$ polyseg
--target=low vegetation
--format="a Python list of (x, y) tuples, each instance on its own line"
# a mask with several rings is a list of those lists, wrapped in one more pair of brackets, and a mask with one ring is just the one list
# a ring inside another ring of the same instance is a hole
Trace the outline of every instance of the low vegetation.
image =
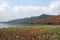
[(60, 40), (60, 26), (26, 26), (28, 27), (18, 28), (0, 28), (0, 40)]

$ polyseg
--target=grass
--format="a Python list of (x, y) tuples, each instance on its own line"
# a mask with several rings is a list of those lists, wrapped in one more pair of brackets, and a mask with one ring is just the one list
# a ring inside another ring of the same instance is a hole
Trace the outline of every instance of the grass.
[(8, 28), (1, 28), (0, 31), (0, 40), (60, 40), (60, 26), (56, 25), (58, 26), (50, 26), (46, 25), (48, 26), (42, 25), (40, 26), (28, 26), (21, 28), (12, 28), (14, 27)]

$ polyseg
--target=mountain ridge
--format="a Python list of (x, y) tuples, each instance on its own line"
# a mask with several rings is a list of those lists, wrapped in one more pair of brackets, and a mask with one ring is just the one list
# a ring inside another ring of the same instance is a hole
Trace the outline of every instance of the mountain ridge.
[(60, 25), (60, 15), (54, 15), (42, 14), (43, 15), (33, 17), (21, 19), (12, 20), (4, 23), (8, 23), (19, 24), (23, 24), (30, 25), (32, 24), (37, 25), (35, 24), (44, 25)]
[(55, 15), (51, 15), (43, 14), (42, 15), (33, 17), (21, 19), (19, 19), (8, 21), (8, 23), (15, 23), (22, 24), (27, 23), (28, 24), (32, 22), (32, 21), (37, 19), (40, 20), (38, 19), (48, 18), (53, 16)]

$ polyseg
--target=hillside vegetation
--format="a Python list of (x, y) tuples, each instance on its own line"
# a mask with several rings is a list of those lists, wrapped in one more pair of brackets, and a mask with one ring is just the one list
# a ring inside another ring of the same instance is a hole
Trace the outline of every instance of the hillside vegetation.
[(59, 24), (60, 26), (60, 15), (57, 15), (52, 17), (46, 18), (44, 18), (39, 20), (37, 19), (38, 20), (33, 20), (33, 23), (38, 24), (36, 23), (45, 24)]

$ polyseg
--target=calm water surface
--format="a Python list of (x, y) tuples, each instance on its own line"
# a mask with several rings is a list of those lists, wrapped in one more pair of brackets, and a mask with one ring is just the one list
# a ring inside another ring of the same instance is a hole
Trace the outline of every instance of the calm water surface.
[(4, 28), (13, 27), (23, 27), (23, 25), (19, 24), (12, 24), (4, 23), (0, 23), (0, 28)]
[[(13, 27), (21, 27), (30, 26), (31, 27), (32, 26), (33, 28), (33, 25), (27, 25), (23, 24), (17, 24), (5, 23), (0, 23), (0, 28), (4, 28)], [(34, 25), (35, 26), (40, 26), (51, 27), (51, 26), (54, 27), (60, 26), (60, 25)]]

